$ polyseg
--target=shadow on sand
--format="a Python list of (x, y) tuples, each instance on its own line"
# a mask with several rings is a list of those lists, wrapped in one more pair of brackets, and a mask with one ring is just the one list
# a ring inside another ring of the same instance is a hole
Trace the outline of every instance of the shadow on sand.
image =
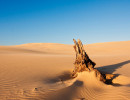
[[(49, 100), (72, 100), (72, 99), (76, 92), (80, 90), (79, 89), (83, 86), (84, 82), (82, 81), (76, 80), (73, 84), (65, 88), (61, 89), (57, 91), (54, 91), (50, 92), (47, 94), (46, 95), (44, 99)], [(52, 77), (46, 79), (48, 80), (45, 80), (46, 82), (51, 84), (52, 82), (52, 84), (60, 81), (66, 81), (72, 79), (71, 74), (71, 72), (67, 71), (65, 72), (64, 72), (59, 75)], [(99, 71), (104, 72), (110, 74), (111, 74), (117, 70), (117, 69), (122, 67), (124, 65), (130, 63), (130, 60), (126, 61), (119, 63), (111, 65), (101, 67), (97, 68)], [(124, 85), (122, 85), (118, 83), (111, 83), (113, 84), (109, 84), (117, 87), (120, 86), (124, 86)], [(86, 100), (86, 98), (80, 98), (77, 100)], [(118, 76), (120, 75), (118, 74), (117, 73), (113, 79), (117, 77)], [(125, 85), (126, 86), (128, 86), (129, 88), (130, 84), (127, 85)], [(42, 100), (43, 95), (42, 93), (41, 98)]]
[(64, 71), (64, 72), (56, 76), (46, 78), (44, 81), (46, 83), (53, 84), (53, 83), (66, 81), (72, 79), (73, 79), (72, 74), (72, 72), (70, 71)]
[[(72, 77), (71, 73), (72, 75), (71, 71), (66, 71), (58, 75), (53, 77), (49, 77), (45, 80), (43, 81), (46, 83), (48, 83), (53, 84), (53, 83), (66, 81), (74, 78)], [(105, 74), (111, 74), (117, 70), (117, 69), (122, 67), (124, 65), (130, 63), (130, 60), (126, 60), (128, 61), (121, 62), (116, 64), (104, 66), (96, 68), (97, 69), (102, 73)], [(122, 86), (120, 84), (116, 83), (117, 84), (113, 83), (112, 84), (112, 80), (120, 75), (121, 74), (114, 74), (115, 76), (110, 80), (105, 83), (110, 84), (114, 86)]]
[[(104, 66), (96, 68), (102, 73), (105, 74), (111, 74), (117, 70), (118, 69), (122, 67), (123, 67), (123, 65), (130, 63), (130, 60), (129, 60), (119, 63), (111, 65)], [(114, 77), (110, 80), (106, 81), (106, 83), (114, 86), (123, 86), (121, 84), (117, 83), (112, 83), (112, 80), (119, 76), (121, 74), (114, 74)]]
[(120, 68), (124, 65), (130, 63), (130, 60), (129, 60), (119, 63), (111, 65), (103, 66), (97, 68), (99, 71), (104, 72), (111, 74), (116, 71), (116, 70)]

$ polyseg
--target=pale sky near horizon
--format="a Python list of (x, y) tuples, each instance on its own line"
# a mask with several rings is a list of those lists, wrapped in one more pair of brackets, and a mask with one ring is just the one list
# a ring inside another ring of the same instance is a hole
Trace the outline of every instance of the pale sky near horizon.
[(73, 42), (73, 38), (80, 39), (85, 44), (96, 43), (101, 42), (122, 41), (126, 41), (130, 40), (130, 0), (0, 0), (0, 45), (16, 45), (28, 43), (53, 43), (72, 44)]

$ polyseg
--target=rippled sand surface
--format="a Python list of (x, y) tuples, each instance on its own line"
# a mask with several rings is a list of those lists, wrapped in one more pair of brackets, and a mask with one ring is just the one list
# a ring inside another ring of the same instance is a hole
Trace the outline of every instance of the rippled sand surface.
[(84, 45), (86, 51), (92, 60), (96, 62), (96, 68), (105, 72), (110, 73), (116, 74), (113, 80), (113, 84), (108, 85), (101, 82), (95, 77), (94, 72), (85, 72), (79, 73), (77, 77), (72, 79), (70, 76), (72, 71), (74, 67), (73, 63), (75, 59), (75, 53), (73, 49), (73, 45), (58, 44), (52, 43), (34, 43), (12, 46), (0, 46), (0, 100), (130, 100), (130, 41), (123, 41), (121, 42), (117, 42), (99, 43)]

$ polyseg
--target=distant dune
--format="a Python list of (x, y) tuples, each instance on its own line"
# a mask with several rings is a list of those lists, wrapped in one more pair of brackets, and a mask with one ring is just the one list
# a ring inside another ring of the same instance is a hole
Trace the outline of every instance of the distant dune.
[(79, 73), (77, 77), (72, 79), (70, 76), (71, 72), (74, 67), (75, 53), (72, 45), (61, 44), (53, 43), (33, 43), (11, 46), (0, 46), (0, 100), (130, 100), (130, 41), (123, 41), (119, 42), (115, 42), (97, 43), (84, 45), (86, 51), (92, 60), (96, 62), (96, 68), (97, 68), (106, 72), (118, 75), (113, 79), (113, 84), (109, 85), (103, 83), (97, 80), (93, 72), (89, 73), (90, 72), (85, 72)]

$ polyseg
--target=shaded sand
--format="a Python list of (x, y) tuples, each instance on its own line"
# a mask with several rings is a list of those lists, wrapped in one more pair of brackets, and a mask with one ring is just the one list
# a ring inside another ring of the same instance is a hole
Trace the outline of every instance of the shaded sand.
[(73, 63), (75, 59), (75, 53), (72, 45), (57, 44), (49, 43), (36, 43), (26, 44), (14, 46), (0, 46), (0, 100), (130, 100), (130, 41), (124, 41), (122, 42), (118, 42), (98, 43), (85, 45), (85, 49), (92, 60), (96, 62), (96, 67), (101, 71), (108, 73), (112, 73), (116, 75), (113, 80), (113, 84), (108, 85), (101, 82), (96, 78), (94, 72), (88, 73), (90, 72), (85, 72), (79, 73), (76, 78), (71, 78), (71, 72), (74, 67)]

